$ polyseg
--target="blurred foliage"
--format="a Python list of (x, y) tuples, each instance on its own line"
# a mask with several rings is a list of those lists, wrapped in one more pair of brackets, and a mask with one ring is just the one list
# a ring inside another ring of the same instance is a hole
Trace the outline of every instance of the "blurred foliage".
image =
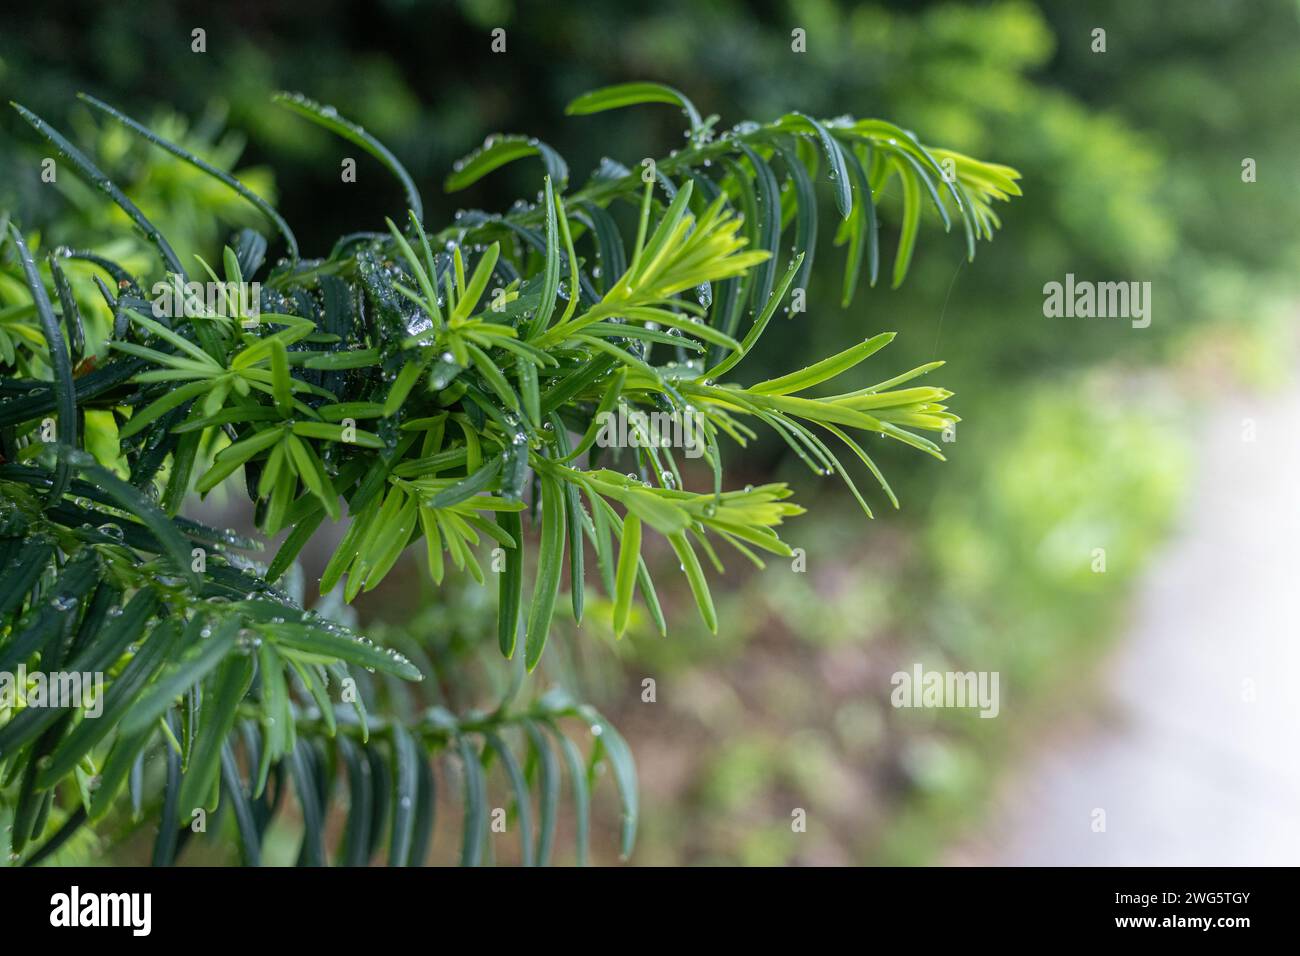
[[(1026, 197), (1006, 212), (1008, 227), (969, 270), (952, 243), (920, 249), (903, 291), (870, 290), (848, 311), (838, 309), (835, 254), (818, 256), (806, 317), (773, 324), (768, 333), (782, 370), (886, 328), (903, 328), (895, 353), (909, 365), (949, 355), (944, 382), (957, 392), (964, 419), (943, 470), (884, 455), (880, 464), (909, 488), (901, 511), (866, 528), (829, 518), (804, 527), (810, 573), (790, 575), (782, 565), (742, 579), (717, 598), (722, 634), (694, 633), (593, 643), (604, 608), (595, 603), (563, 677), (602, 694), (641, 760), (645, 803), (640, 862), (913, 862), (932, 859), (952, 827), (973, 818), (1002, 752), (1028, 731), (1122, 619), (1124, 602), (1176, 507), (1188, 460), (1179, 435), (1193, 403), (1222, 382), (1276, 383), (1292, 356), (1300, 195), (1287, 172), (1300, 148), (1300, 75), (1293, 68), (1300, 24), (1295, 0), (1057, 4), (739, 2), (732, 0), (527, 4), (501, 0), (390, 0), (366, 5), (304, 1), (241, 7), (235, 22), (190, 2), (109, 6), (51, 3), (67, 15), (0, 31), (0, 87), (54, 117), (81, 87), (146, 115), (164, 90), (185, 116), (225, 106), (233, 125), (250, 132), (243, 163), (281, 154), (280, 209), (312, 235), (376, 227), (365, 215), (375, 193), (338, 184), (339, 145), (290, 130), (263, 105), (268, 89), (298, 87), (368, 120), (423, 183), (438, 182), (487, 127), (541, 131), (579, 173), (596, 166), (610, 142), (621, 156), (658, 154), (674, 141), (675, 115), (613, 114), (599, 127), (559, 122), (564, 104), (581, 89), (644, 76), (689, 89), (705, 112), (773, 117), (798, 104), (816, 115), (848, 101), (909, 120), (920, 137), (1020, 168)], [(914, 660), (1003, 671), (1016, 709), (991, 722), (887, 707), (888, 674)], [(1153, 326), (1135, 331), (1125, 322), (1044, 319), (1041, 288), (1070, 272), (1081, 278), (1153, 282)], [(442, 201), (496, 209), (537, 184), (521, 163)], [(13, 116), (0, 119), (0, 156), (16, 137), (36, 156)], [(774, 443), (761, 482), (792, 467)], [(809, 834), (791, 834), (789, 812), (808, 808)], [(190, 53), (189, 30), (206, 27), (209, 53)], [(490, 29), (507, 29), (508, 54), (489, 53)], [(659, 703), (640, 703), (640, 681), (658, 679)], [(1107, 547), (1107, 574), (1091, 573), (1091, 550)], [(807, 30), (808, 53), (791, 53), (790, 30)], [(1093, 28), (1107, 30), (1107, 52), (1091, 51)], [(400, 612), (362, 605), (401, 630)], [(1258, 182), (1242, 182), (1243, 159), (1257, 161)], [(363, 164), (369, 187), (397, 192)], [(666, 611), (690, 596), (664, 594)]]

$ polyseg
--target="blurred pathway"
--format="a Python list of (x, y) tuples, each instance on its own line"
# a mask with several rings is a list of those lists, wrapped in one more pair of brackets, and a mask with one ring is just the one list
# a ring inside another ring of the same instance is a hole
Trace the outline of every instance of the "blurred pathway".
[[(948, 857), (948, 862), (1002, 865), (1274, 865), (1300, 863), (1300, 529), (1300, 390), (1220, 407), (1205, 424), (1198, 450), (1200, 471), (1182, 524), (1143, 582), (1129, 633), (1103, 668), (1100, 712), (1082, 726), (1052, 730), (1019, 770), (1008, 775), (986, 826)], [(1092, 832), (1093, 811), (1105, 810), (1106, 832)], [(1247, 419), (1255, 421), (1255, 441), (1242, 441)]]

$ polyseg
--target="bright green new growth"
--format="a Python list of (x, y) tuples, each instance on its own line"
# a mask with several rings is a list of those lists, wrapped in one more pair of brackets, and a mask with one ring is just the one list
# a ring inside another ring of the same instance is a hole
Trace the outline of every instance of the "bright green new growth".
[[(689, 147), (634, 172), (607, 159), (583, 188), (567, 193), (568, 165), (539, 140), (497, 136), (457, 168), (446, 185), (457, 190), (510, 161), (539, 155), (546, 171), (538, 201), (503, 214), (462, 213), (451, 227), (428, 235), (416, 186), (395, 157), (360, 127), (298, 94), (277, 101), (368, 151), (402, 182), (410, 209), (383, 231), (344, 236), (324, 259), (299, 259), (296, 237), (276, 212), (233, 180), (92, 97), (85, 102), (252, 200), (284, 238), (290, 258), (266, 269), (267, 239), (245, 229), (208, 276), (226, 291), (260, 280), (257, 309), (229, 293), (218, 310), (157, 315), (141, 279), (85, 251), (47, 256), (47, 279), (15, 223), (7, 231), (30, 302), (0, 303), (0, 569), (0, 670), (106, 672), (103, 717), (0, 701), (0, 815), (12, 814), (12, 853), (29, 862), (50, 857), (89, 820), (114, 835), (146, 816), (161, 820), (154, 862), (176, 859), (196, 809), (231, 809), (244, 861), (259, 862), (264, 832), (291, 788), (305, 827), (299, 862), (365, 864), (387, 839), (390, 863), (421, 863), (433, 838), (434, 753), (444, 749), (459, 761), (466, 809), (461, 861), (478, 863), (486, 846), (486, 768), (499, 757), (513, 792), (525, 863), (549, 861), (562, 757), (578, 820), (579, 860), (586, 856), (589, 789), (596, 763), (608, 757), (623, 805), (622, 853), (630, 853), (636, 825), (636, 774), (626, 744), (598, 713), (557, 690), (517, 703), (526, 671), (541, 662), (567, 567), (572, 613), (582, 622), (588, 545), (621, 635), (639, 595), (656, 627), (668, 629), (641, 547), (657, 534), (674, 550), (707, 627), (718, 628), (704, 563), (720, 569), (719, 541), (762, 567), (761, 553), (791, 555), (777, 529), (800, 512), (784, 483), (726, 491), (722, 449), (771, 428), (815, 474), (840, 474), (869, 516), (870, 509), (833, 445), (847, 446), (897, 506), (893, 492), (853, 430), (894, 439), (941, 458), (938, 445), (919, 434), (953, 424), (945, 389), (907, 384), (942, 363), (931, 363), (841, 395), (809, 397), (807, 391), (853, 369), (893, 339), (885, 332), (797, 372), (744, 385), (742, 362), (794, 288), (806, 290), (819, 231), (813, 184), (825, 168), (847, 253), (842, 298), (851, 300), (864, 264), (874, 285), (880, 260), (876, 196), (897, 175), (903, 199), (894, 284), (907, 273), (925, 196), (945, 225), (960, 218), (970, 250), (998, 224), (989, 203), (1018, 194), (1015, 171), (921, 145), (909, 132), (877, 120), (819, 122), (799, 113), (721, 134), (680, 93), (649, 83), (590, 92), (569, 108), (579, 115), (647, 101), (677, 104), (689, 119)], [(318, 585), (348, 601), (380, 584), (407, 548), (422, 542), (432, 580), (442, 583), (448, 562), (484, 583), (479, 552), (499, 547), (499, 649), (519, 666), (495, 710), (457, 715), (438, 705), (405, 722), (391, 705), (389, 677), (416, 680), (429, 670), (316, 614), (278, 586), (322, 522), (351, 520)], [(241, 471), (262, 532), (292, 531), (265, 570), (226, 550), (257, 545), (177, 516), (190, 490), (206, 494)], [(600, 440), (603, 424), (621, 412), (666, 412), (698, 423), (712, 488), (688, 491), (674, 449), (645, 442), (621, 453)], [(159, 251), (168, 277), (184, 273), (170, 246), (91, 161), (31, 112), (17, 108), (77, 171), (119, 202)], [(60, 259), (94, 263), (113, 283), (94, 277), (112, 320), (105, 354), (84, 355), (91, 290), (70, 283)], [(323, 828), (341, 776), (347, 781), (346, 830), (341, 847), (326, 847)], [(596, 736), (586, 757), (560, 727), (569, 718)], [(623, 204), (636, 227), (628, 244), (612, 212)], [(525, 524), (539, 527), (535, 561), (525, 562)], [(541, 827), (533, 840), (531, 784), (536, 779)], [(124, 462), (125, 480), (106, 467), (105, 446)], [(151, 754), (164, 755), (162, 776), (145, 773)]]

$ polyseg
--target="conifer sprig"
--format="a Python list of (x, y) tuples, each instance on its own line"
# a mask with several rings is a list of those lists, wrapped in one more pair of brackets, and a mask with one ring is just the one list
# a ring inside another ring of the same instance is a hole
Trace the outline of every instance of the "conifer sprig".
[[(211, 174), (259, 209), (285, 241), (286, 260), (267, 263), (268, 238), (244, 229), (214, 265), (188, 270), (167, 240), (79, 148), (27, 109), (15, 107), (73, 168), (120, 205), (161, 257), (155, 276), (135, 275), (95, 253), (75, 253), (75, 274), (57, 253), (38, 263), (31, 238), (10, 222), (0, 265), (0, 457), (0, 668), (106, 674), (101, 718), (74, 704), (47, 707), (0, 699), (0, 815), (12, 821), (11, 853), (28, 862), (50, 858), (88, 823), (107, 837), (128, 832), (146, 815), (160, 823), (154, 862), (171, 863), (190, 837), (194, 815), (228, 809), (244, 862), (260, 863), (266, 829), (291, 791), (304, 827), (299, 863), (424, 862), (432, 836), (437, 758), (457, 763), (466, 809), (461, 862), (484, 859), (488, 766), (499, 759), (512, 790), (524, 862), (549, 862), (561, 774), (567, 777), (578, 826), (577, 859), (585, 860), (592, 767), (608, 760), (623, 805), (622, 853), (631, 852), (637, 818), (636, 771), (626, 744), (595, 710), (559, 692), (530, 693), (525, 675), (542, 663), (566, 575), (573, 618), (583, 620), (589, 552), (621, 635), (639, 598), (660, 631), (668, 627), (643, 550), (651, 534), (667, 540), (707, 627), (719, 627), (706, 567), (722, 568), (719, 541), (761, 567), (764, 555), (790, 556), (781, 526), (802, 512), (785, 483), (729, 490), (722, 452), (770, 428), (817, 474), (840, 474), (870, 516), (852, 475), (855, 459), (898, 502), (866, 448), (880, 436), (943, 457), (924, 433), (952, 425), (948, 390), (914, 382), (941, 363), (861, 379), (856, 370), (894, 337), (882, 332), (803, 369), (756, 382), (743, 364), (778, 311), (798, 294), (819, 317), (828, 311), (808, 288), (818, 237), (815, 183), (825, 175), (847, 254), (840, 297), (847, 305), (862, 273), (877, 281), (881, 190), (895, 176), (903, 183), (894, 284), (907, 273), (926, 199), (944, 227), (959, 219), (971, 251), (999, 225), (990, 204), (1018, 194), (1015, 171), (925, 145), (885, 121), (788, 115), (770, 124), (741, 124), (722, 134), (678, 90), (635, 83), (580, 96), (569, 111), (580, 116), (638, 103), (674, 103), (688, 120), (688, 148), (629, 168), (607, 159), (584, 185), (570, 191), (568, 163), (540, 140), (500, 135), (457, 166), (446, 187), (459, 190), (510, 161), (541, 158), (540, 198), (499, 215), (470, 210), (444, 229), (429, 229), (418, 187), (396, 157), (360, 126), (298, 94), (276, 102), (370, 153), (403, 184), (408, 209), (378, 230), (341, 238), (324, 258), (303, 258), (288, 223), (243, 185), (93, 97), (86, 102), (173, 156)], [(381, 585), (408, 549), (421, 555), (436, 586), (455, 568), (482, 584), (497, 575), (499, 648), (515, 675), (494, 710), (457, 713), (406, 683), (436, 674), (418, 641), (384, 650), (334, 619), (342, 603)], [(265, 568), (238, 553), (260, 545), (180, 516), (189, 495), (238, 484), (241, 477), (262, 533), (290, 532)], [(326, 519), (348, 524), (309, 602), (291, 571)], [(143, 290), (206, 274), (221, 296), (168, 315)], [(691, 426), (686, 446), (652, 440), (644, 425), (657, 414)], [(326, 846), (326, 821), (337, 806), (347, 822), (340, 846)], [(635, 232), (624, 236), (610, 210), (622, 202), (634, 210)], [(164, 781), (142, 773), (147, 755), (165, 754)], [(613, 420), (632, 421), (631, 437), (608, 441)], [(701, 458), (712, 480), (682, 467), (681, 455)], [(87, 356), (88, 326), (106, 347)], [(584, 728), (593, 744), (582, 754), (573, 729)], [(253, 281), (262, 287), (253, 301), (237, 293)]]

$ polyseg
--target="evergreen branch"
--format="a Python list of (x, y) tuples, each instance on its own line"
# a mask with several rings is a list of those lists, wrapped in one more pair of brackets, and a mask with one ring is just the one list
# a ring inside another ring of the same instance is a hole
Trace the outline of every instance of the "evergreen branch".
[[(47, 857), (82, 826), (123, 834), (143, 819), (122, 809), (122, 790), (160, 826), (153, 860), (170, 864), (183, 849), (196, 815), (229, 806), (244, 862), (260, 862), (267, 828), (292, 789), (304, 823), (299, 863), (367, 863), (381, 852), (395, 865), (423, 862), (433, 836), (437, 762), (458, 762), (466, 804), (461, 860), (483, 859), (490, 763), (501, 762), (528, 862), (549, 860), (564, 767), (577, 823), (577, 859), (586, 860), (592, 767), (607, 761), (623, 804), (622, 854), (631, 852), (637, 819), (636, 773), (626, 744), (596, 711), (560, 693), (531, 694), (526, 673), (544, 665), (567, 562), (574, 619), (583, 618), (588, 541), (620, 635), (639, 593), (655, 626), (667, 630), (643, 544), (656, 533), (673, 548), (706, 627), (719, 626), (705, 565), (720, 567), (719, 540), (761, 568), (763, 554), (790, 556), (781, 526), (803, 512), (784, 483), (728, 490), (722, 440), (743, 447), (768, 428), (817, 474), (839, 473), (869, 516), (872, 510), (823, 433), (849, 449), (897, 507), (898, 501), (864, 445), (880, 435), (942, 459), (939, 446), (919, 433), (950, 428), (949, 390), (910, 383), (940, 362), (820, 395), (893, 340), (883, 332), (805, 368), (746, 385), (734, 380), (778, 310), (805, 292), (818, 234), (814, 184), (824, 162), (847, 255), (842, 287), (846, 305), (864, 263), (870, 282), (878, 273), (878, 204), (893, 176), (902, 182), (896, 285), (909, 269), (926, 199), (944, 225), (960, 217), (970, 251), (999, 224), (991, 205), (1019, 194), (1015, 171), (926, 145), (892, 123), (791, 113), (770, 124), (742, 124), (719, 136), (682, 93), (652, 83), (589, 93), (570, 107), (576, 115), (645, 102), (681, 107), (691, 144), (638, 174), (611, 162), (567, 195), (568, 164), (536, 139), (496, 138), (452, 174), (447, 187), (460, 188), (512, 160), (539, 155), (545, 168), (540, 205), (496, 216), (472, 211), (444, 230), (427, 232), (417, 189), (394, 155), (358, 126), (300, 96), (277, 100), (374, 154), (404, 184), (408, 207), (404, 226), (341, 238), (324, 259), (297, 260), (294, 234), (269, 206), (257, 205), (287, 239), (293, 260), (264, 269), (265, 239), (247, 230), (206, 273), (221, 295), (200, 305), (178, 298), (170, 315), (143, 296), (148, 277), (86, 252), (118, 285), (98, 287), (116, 320), (104, 350), (71, 368), (86, 347), (77, 300), (86, 291), (51, 258), (46, 279), (15, 223), (9, 226), (29, 298), (0, 305), (0, 666), (104, 674), (102, 700), (49, 707), (0, 701), (0, 807), (13, 812), (12, 852), (29, 862)], [(424, 553), (433, 584), (446, 587), (448, 565), (484, 584), (483, 551), (489, 548), (500, 580), (496, 642), (512, 673), (493, 710), (447, 708), (432, 680), (413, 690), (408, 682), (441, 675), (418, 641), (383, 650), (334, 618), (359, 594), (379, 587), (410, 547)], [(266, 569), (235, 553), (252, 543), (177, 516), (188, 495), (227, 487), (240, 472), (263, 534), (293, 529)], [(166, 281), (186, 278), (169, 245), (98, 168), (44, 121), (19, 111), (143, 228), (163, 254)], [(294, 562), (322, 524), (351, 520), (321, 576), (319, 610), (308, 609), (292, 587)], [(710, 490), (686, 489), (676, 455), (701, 456), (713, 473)], [(167, 779), (146, 785), (137, 769), (149, 754), (164, 754)], [(200, 168), (201, 162), (91, 99), (143, 137)], [(619, 200), (636, 210), (635, 232), (624, 237), (608, 208)], [(584, 757), (565, 722), (584, 725), (594, 741)], [(333, 814), (344, 816), (343, 840), (332, 847), (325, 833)], [(663, 419), (688, 429), (682, 441), (662, 440)], [(529, 553), (537, 568), (528, 601), (522, 590)], [(43, 417), (57, 408), (61, 431), (51, 437)], [(260, 275), (260, 298), (239, 294)], [(80, 420), (80, 441), (61, 430)]]

